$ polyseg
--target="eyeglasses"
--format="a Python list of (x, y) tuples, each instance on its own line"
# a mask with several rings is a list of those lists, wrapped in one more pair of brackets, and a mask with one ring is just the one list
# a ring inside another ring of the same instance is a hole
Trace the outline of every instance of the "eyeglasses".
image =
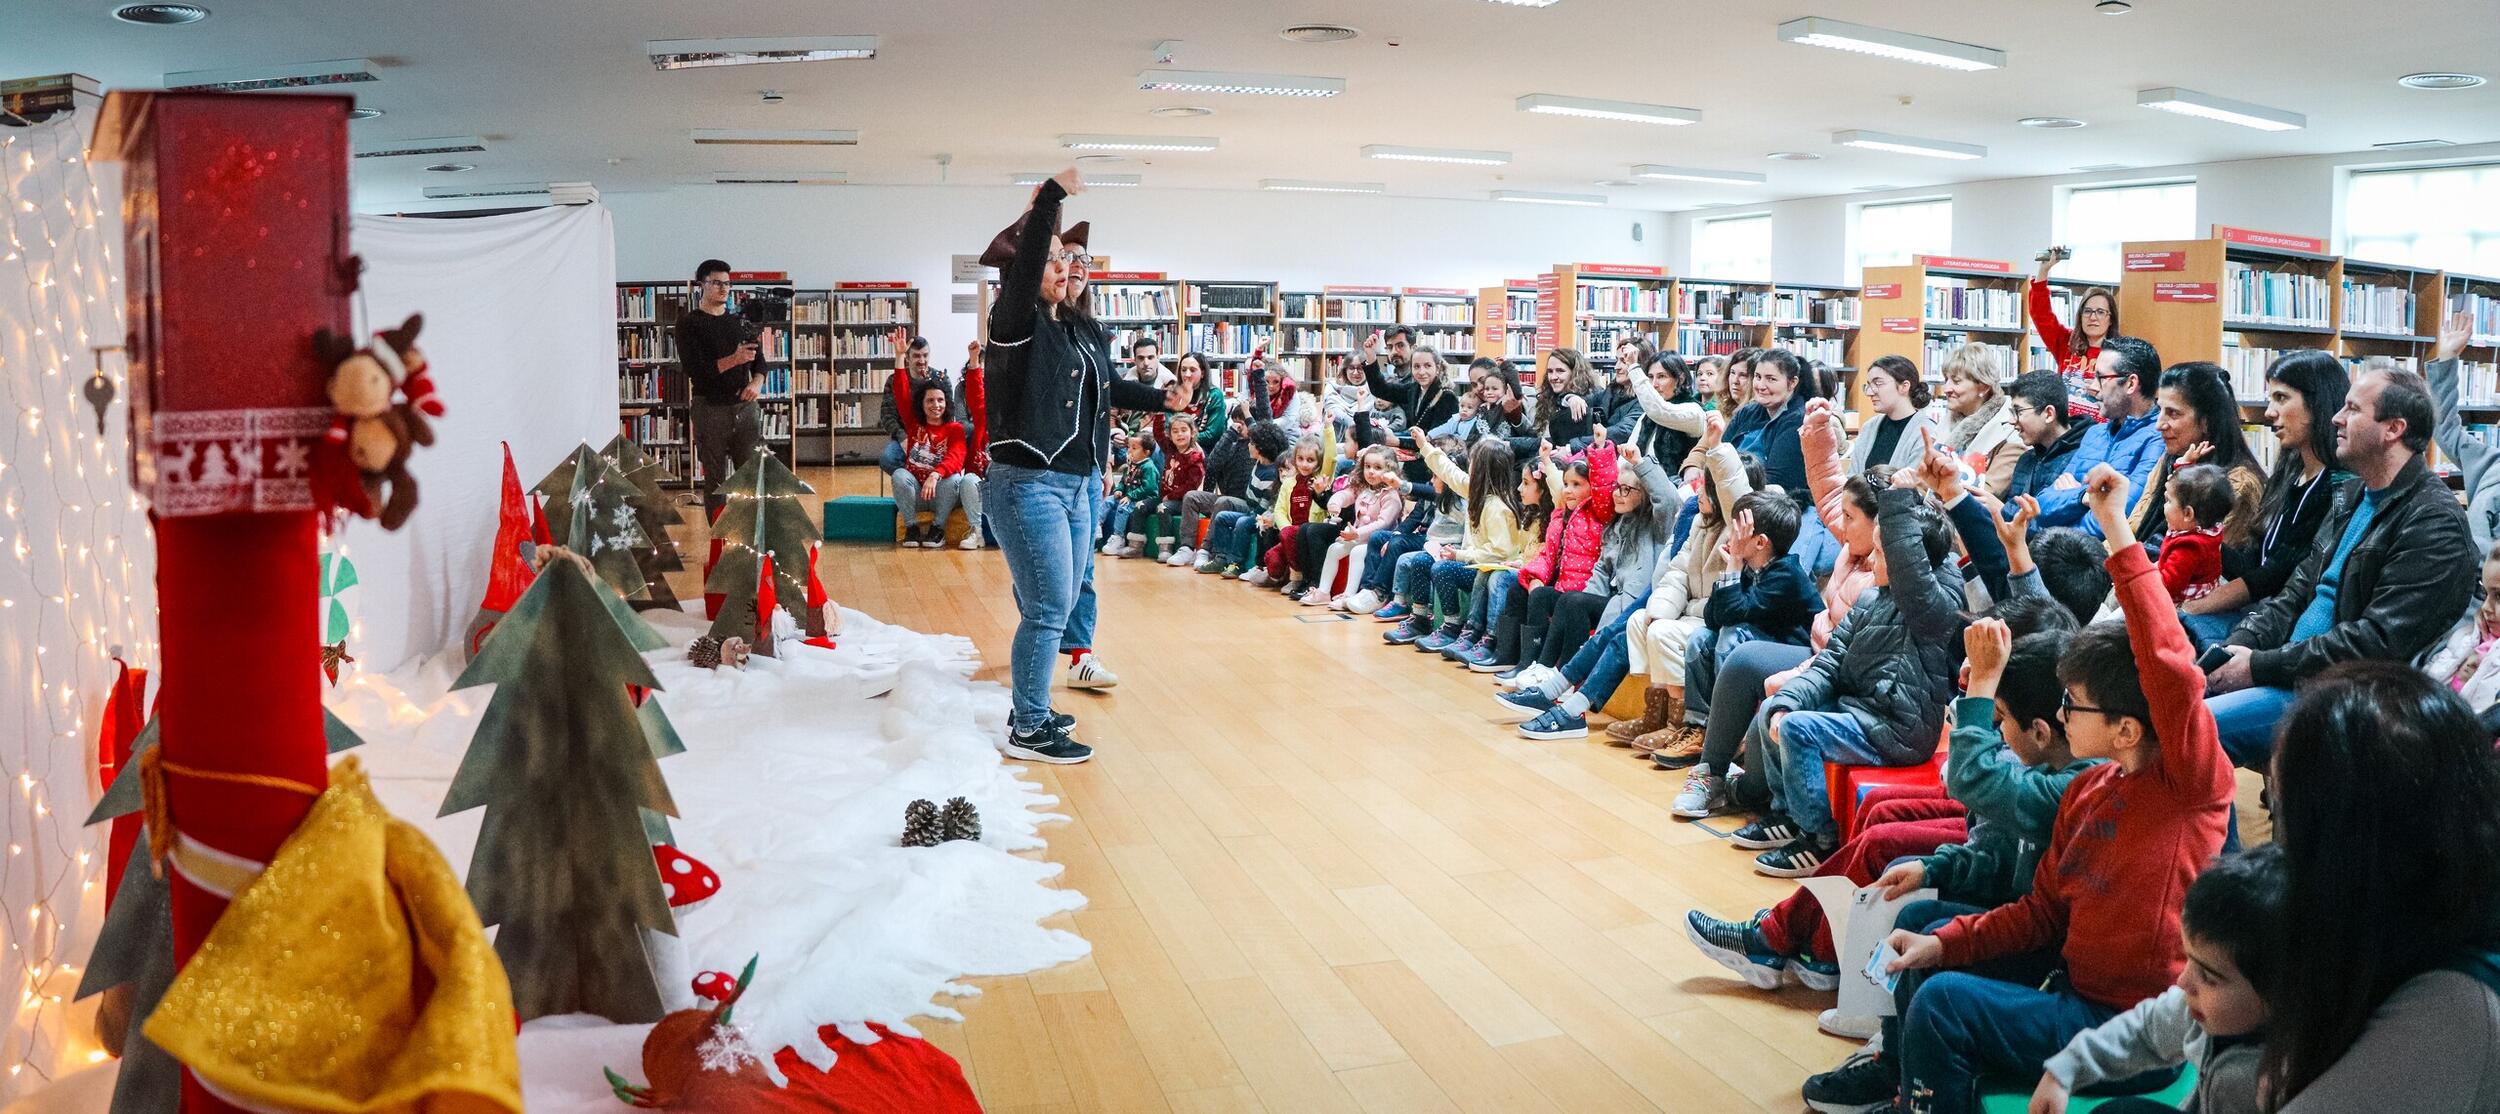
[(1090, 254), (1074, 252), (1064, 252), (1056, 257), (1058, 261), (1068, 266), (1080, 269), (1090, 269), (1096, 261), (1096, 257)]
[(2078, 316), (2091, 316), (2108, 317), (2111, 312), (2107, 307), (2094, 305), (2082, 308), (2078, 312)]
[(726, 289), (731, 285), (730, 280), (703, 280), (698, 283), (699, 287), (708, 288)]
[(2116, 714), (2109, 710), (2099, 707), (2077, 704), (2070, 693), (2061, 695), (2059, 707), (2061, 722), (2069, 718), (2075, 713), (2089, 713), (2101, 715), (2106, 718)]

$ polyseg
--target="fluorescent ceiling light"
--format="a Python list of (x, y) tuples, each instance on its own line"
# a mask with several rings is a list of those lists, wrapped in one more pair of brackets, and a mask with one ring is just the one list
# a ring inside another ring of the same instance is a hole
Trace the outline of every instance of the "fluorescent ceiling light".
[(1491, 0), (1491, 2), (1508, 6), (1541, 8), (1553, 5), (1558, 0)]
[(1108, 150), (1202, 152), (1216, 150), (1220, 140), (1211, 137), (1097, 134), (1063, 134), (1060, 138), (1061, 147), (1072, 150)]
[(366, 106), (358, 106), (349, 111), (348, 118), (351, 122), (368, 120), (380, 117), (386, 114), (383, 109)]
[(693, 129), (690, 134), (692, 141), (699, 145), (827, 146), (852, 146), (859, 142), (859, 133), (855, 130), (722, 129)]
[(666, 70), (829, 60), (863, 60), (877, 57), (878, 36), (800, 36), (665, 40), (648, 41), (645, 48), (655, 69)]
[[(1088, 174), (1083, 177), (1085, 187), (1135, 187), (1142, 184), (1141, 176), (1133, 174), (1112, 174), (1098, 175)], [(1012, 175), (1012, 184), (1022, 186), (1037, 186), (1050, 179), (1052, 175), (1040, 172), (1027, 172)]]
[(358, 147), (352, 156), (359, 159), (483, 152), (486, 148), (483, 140), (476, 136), (448, 136), (414, 139), (377, 141)]
[(163, 81), (168, 90), (186, 92), (243, 92), (285, 90), (374, 81), (379, 79), (370, 60), (358, 58), (273, 66), (173, 72), (163, 74)]
[(2446, 147), (2455, 145), (2453, 141), (2444, 139), (2419, 139), (2419, 140), (2384, 142), (2371, 144), (2374, 149), (2385, 150), (2413, 150)]
[(1777, 161), (1818, 161), (1823, 157), (1817, 153), (1798, 151), (1776, 151), (1766, 154), (1766, 158)]
[(1768, 177), (1761, 173), (1717, 170), (1656, 164), (1637, 164), (1630, 169), (1634, 176), (1647, 179), (1674, 180), (1743, 185), (1765, 184)]
[(2021, 118), (2017, 121), (2018, 125), (2028, 128), (2051, 130), (2068, 130), (2081, 128), (2087, 126), (2086, 121), (2074, 118), (2053, 116), (2034, 116)]
[(1514, 104), (1518, 111), (1674, 126), (1700, 123), (1701, 113), (1697, 110), (1678, 107), (1572, 97), (1553, 94), (1537, 93), (1519, 97)]
[(1491, 195), (1493, 200), (1507, 202), (1575, 206), (1604, 206), (1607, 202), (1605, 196), (1534, 191), (1496, 190)]
[(2136, 97), (2138, 106), (2213, 120), (2266, 131), (2289, 131), (2305, 128), (2306, 118), (2301, 114), (2174, 87), (2141, 89)]
[(841, 170), (812, 170), (750, 171), (717, 171), (702, 180), (710, 184), (731, 185), (849, 185), (848, 172)]
[(1984, 146), (1861, 130), (1848, 130), (1833, 133), (1834, 143), (1845, 146), (1955, 160), (1971, 160), (1985, 157), (1987, 152)]
[(1337, 96), (1345, 91), (1345, 79), (1326, 77), (1209, 71), (1169, 70), (1149, 70), (1139, 73), (1137, 89), (1148, 91), (1169, 92), (1190, 92), (1323, 98)]
[(426, 199), (501, 198), (524, 200), (543, 200), (552, 204), (583, 204), (597, 200), (597, 191), (588, 182), (547, 182), (546, 181), (465, 186), (427, 186), (421, 192)]
[(1261, 179), (1260, 186), (1261, 190), (1293, 192), (1360, 193), (1376, 194), (1386, 192), (1385, 183), (1369, 182), (1344, 182), (1280, 179)]
[(1363, 146), (1359, 152), (1366, 158), (1391, 160), (1474, 165), (1507, 165), (1512, 157), (1509, 152), (1459, 149), (1441, 149), (1376, 144)]
[(1991, 48), (1816, 17), (1806, 17), (1780, 24), (1776, 32), (1781, 41), (1828, 48), (1963, 71), (1998, 69), (2006, 65), (2006, 53)]

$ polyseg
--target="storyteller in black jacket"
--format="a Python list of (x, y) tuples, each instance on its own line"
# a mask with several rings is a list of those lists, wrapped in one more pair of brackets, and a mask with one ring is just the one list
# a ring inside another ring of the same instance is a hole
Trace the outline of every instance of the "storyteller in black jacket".
[(1057, 233), (1061, 201), (1083, 190), (1078, 172), (1071, 167), (1040, 186), (1026, 214), (985, 251), (982, 263), (1003, 268), (1001, 287), (988, 319), (986, 407), (991, 462), (987, 481), (993, 529), (1009, 568), (1020, 614), (1012, 651), (1012, 717), (1004, 751), (1014, 758), (1062, 764), (1083, 762), (1092, 752), (1070, 734), (1073, 719), (1060, 717), (1049, 707), (1051, 673), (1057, 653), (1070, 654), (1069, 688), (1110, 688), (1118, 679), (1090, 653), (1096, 607), (1092, 578), (1093, 538), (1105, 492), (1102, 465), (1109, 457), (1110, 410), (1180, 410), (1184, 401), (1115, 374), (1107, 332), (1071, 294), (1070, 272), (1091, 267), (1091, 257), (1066, 247)]

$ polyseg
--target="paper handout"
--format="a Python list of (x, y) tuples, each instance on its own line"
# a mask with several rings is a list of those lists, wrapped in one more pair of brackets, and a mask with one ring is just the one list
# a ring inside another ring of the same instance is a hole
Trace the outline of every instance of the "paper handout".
[(1889, 1017), (1895, 1013), (1892, 983), (1875, 967), (1870, 974), (1870, 961), (1894, 927), (1901, 908), (1913, 902), (1935, 900), (1938, 891), (1924, 887), (1896, 899), (1884, 899), (1874, 886), (1860, 887), (1843, 875), (1802, 878), (1801, 883), (1822, 904), (1836, 949), (1840, 978), (1838, 1008), (1844, 1017)]

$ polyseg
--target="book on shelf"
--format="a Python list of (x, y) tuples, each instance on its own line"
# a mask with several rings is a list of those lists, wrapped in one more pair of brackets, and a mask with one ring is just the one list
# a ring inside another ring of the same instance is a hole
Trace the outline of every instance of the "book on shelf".
[(1174, 333), (1175, 325), (1161, 324), (1119, 327), (1112, 330), (1111, 344), (1115, 357), (1124, 361), (1128, 359), (1135, 344), (1140, 338), (1151, 338), (1167, 359), (1175, 358), (1177, 345)]
[(2330, 305), (2333, 292), (2323, 277), (2296, 272), (2262, 270), (2248, 262), (2226, 259), (2222, 296), (2226, 323), (2234, 321), (2313, 328), (2328, 328)]
[(2471, 331), (2474, 343), (2479, 346), (2500, 345), (2500, 297), (2482, 291), (2469, 289), (2456, 292), (2448, 301), (2448, 311), (2467, 313), (2471, 323)]
[(817, 332), (799, 332), (792, 335), (788, 346), (793, 359), (821, 360), (830, 357), (830, 338), (828, 334)]
[(1662, 348), (1660, 323), (1600, 319), (1581, 322), (1579, 336), (1583, 353), (1594, 361), (1611, 361), (1615, 349), (1619, 344), (1636, 339), (1649, 343), (1654, 350)]
[(2262, 423), (2243, 423), (2241, 427), (2244, 439), (2261, 472), (2271, 473), (2280, 454), (2280, 444), (2278, 435), (2272, 426)]
[(1466, 301), (1414, 296), (1405, 296), (1401, 312), (1401, 320), (1410, 325), (1434, 324), (1472, 326), (1475, 319), (1472, 303)]
[(1098, 282), (1089, 288), (1096, 316), (1103, 318), (1135, 319), (1146, 318), (1168, 318), (1175, 317), (1173, 291), (1167, 284), (1127, 285)]
[(654, 325), (636, 325), (620, 329), (618, 336), (618, 360), (623, 361), (672, 361), (676, 359), (675, 338), (673, 329)]
[(1773, 317), (1776, 300), (1771, 291), (1739, 289), (1732, 287), (1687, 282), (1679, 286), (1676, 315), (1682, 321), (1719, 323), (1764, 321)]
[(1857, 327), (1860, 322), (1859, 299), (1854, 295), (1820, 292), (1788, 290), (1775, 292), (1772, 311), (1773, 319), (1784, 324), (1805, 324), (1833, 327)]
[(643, 445), (650, 446), (685, 442), (689, 422), (685, 414), (655, 411), (624, 419), (630, 438)]
[(2243, 404), (2260, 405), (2265, 396), (2266, 371), (2276, 358), (2290, 351), (2299, 351), (2300, 347), (2281, 349), (2245, 343), (2238, 334), (2226, 331), (2223, 335), (2219, 363), (2227, 372), (2234, 394)]
[(844, 292), (836, 294), (830, 303), (831, 325), (910, 325), (913, 320), (911, 295), (886, 293), (869, 295)]
[(1512, 291), (1507, 294), (1508, 313), (1505, 320), (1511, 330), (1531, 330), (1535, 328), (1536, 312), (1536, 295), (1532, 292)]
[(1643, 285), (1632, 282), (1601, 281), (1582, 277), (1575, 285), (1576, 307), (1581, 313), (1634, 315), (1648, 317), (1663, 317), (1671, 314), (1673, 307), (1669, 299), (1669, 290), (1663, 285)]
[(1925, 288), (1925, 317), (1929, 324), (1944, 324), (2013, 331), (2022, 328), (2022, 291), (1998, 288), (1966, 286), (1930, 281)]
[(2500, 407), (2500, 373), (2500, 362), (2460, 359), (2458, 375), (2460, 405)]
[(1952, 353), (1966, 344), (1975, 343), (1988, 350), (2002, 374), (2010, 374), (2022, 365), (2017, 364), (2017, 352), (2014, 345), (1991, 341), (1977, 341), (1970, 334), (1943, 332), (1925, 335), (1921, 361), (1922, 377), (1929, 383), (1941, 383), (1941, 368)]
[[(1837, 367), (1848, 365), (1847, 342), (1840, 338), (1803, 335), (1786, 335), (1773, 338), (1773, 345), (1824, 365)], [(1734, 350), (1728, 349), (1714, 354), (1725, 354)]]
[(620, 322), (671, 324), (683, 310), (687, 296), (686, 287), (678, 283), (662, 286), (619, 286), (617, 293), (617, 316)]
[(2364, 279), (2347, 276), (2341, 282), (2343, 329), (2369, 332), (2410, 335), (2414, 332), (2416, 303), (2414, 291), (2406, 284), (2376, 285)]
[(1332, 295), (1325, 298), (1327, 319), (1334, 322), (1386, 324), (1396, 323), (1396, 298), (1387, 295), (1371, 296)]
[(1283, 307), (1282, 316), (1289, 319), (1304, 320), (1317, 320), (1320, 316), (1321, 295), (1313, 293), (1287, 293), (1282, 295)]
[(1270, 324), (1243, 319), (1193, 323), (1187, 327), (1187, 351), (1201, 352), (1213, 356), (1245, 356), (1263, 343), (1273, 349), (1276, 327)]
[(793, 300), (791, 312), (791, 325), (818, 327), (830, 324), (830, 314), (829, 303), (823, 295), (813, 296), (803, 296)]
[(620, 402), (648, 405), (671, 404), (686, 405), (685, 392), (682, 388), (682, 378), (674, 375), (673, 370), (656, 367), (622, 369), (618, 377)]
[(1282, 352), (1314, 352), (1326, 346), (1326, 334), (1322, 328), (1307, 326), (1287, 326), (1283, 333)]
[(1269, 287), (1263, 284), (1190, 283), (1188, 287), (1191, 302), (1190, 313), (1227, 312), (1242, 315), (1268, 313), (1270, 308)]
[(1455, 355), (1465, 354), (1471, 356), (1476, 343), (1473, 330), (1453, 328), (1437, 328), (1431, 325), (1416, 325), (1414, 342), (1416, 346), (1433, 348), (1446, 360)]
[(836, 332), (829, 336), (829, 352), (832, 357), (847, 360), (878, 360), (890, 364), (897, 356), (889, 336), (881, 332), (867, 331)]
[(1536, 356), (1533, 331), (1515, 330), (1507, 331), (1504, 356), (1514, 359), (1528, 359)]

